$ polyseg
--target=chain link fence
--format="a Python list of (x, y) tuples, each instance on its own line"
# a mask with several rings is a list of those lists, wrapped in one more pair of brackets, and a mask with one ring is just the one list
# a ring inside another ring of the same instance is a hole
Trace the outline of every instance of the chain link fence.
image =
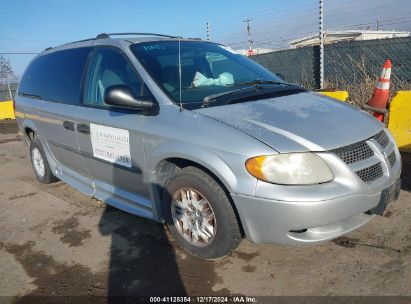
[(0, 102), (2, 101), (6, 101), (10, 100), (10, 93), (11, 90), (12, 97), (13, 99), (16, 92), (18, 85), (17, 83), (13, 83), (11, 84), (10, 85), (10, 91), (7, 85), (8, 84), (0, 84)]
[[(349, 92), (351, 100), (358, 103), (365, 103), (371, 95), (375, 81), (381, 72), (382, 66), (386, 59), (391, 59), (393, 66), (391, 78), (391, 92), (411, 89), (411, 38), (398, 38), (375, 40), (339, 42), (325, 46), (324, 71), (325, 87), (345, 90)], [(284, 50), (249, 57), (274, 72), (283, 74), (286, 81), (296, 83), (311, 89), (319, 88), (319, 46), (310, 46), (301, 48)]]

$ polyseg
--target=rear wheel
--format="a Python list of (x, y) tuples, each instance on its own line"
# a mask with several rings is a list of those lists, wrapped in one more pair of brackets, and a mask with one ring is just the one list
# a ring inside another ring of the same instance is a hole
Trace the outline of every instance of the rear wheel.
[(53, 174), (46, 159), (44, 151), (39, 140), (35, 136), (30, 143), (30, 153), (32, 165), (37, 179), (40, 182), (46, 184), (52, 183), (57, 181), (57, 178)]
[(168, 228), (180, 246), (190, 253), (202, 259), (216, 259), (225, 256), (238, 246), (241, 240), (241, 232), (232, 206), (229, 199), (223, 189), (215, 180), (202, 170), (194, 167), (187, 167), (177, 172), (168, 182), (163, 193), (163, 200), (166, 208), (165, 212)]

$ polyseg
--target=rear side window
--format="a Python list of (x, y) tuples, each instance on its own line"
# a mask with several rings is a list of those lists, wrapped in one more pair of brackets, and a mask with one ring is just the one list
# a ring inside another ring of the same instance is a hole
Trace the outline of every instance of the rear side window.
[(41, 98), (43, 85), (43, 81), (42, 72), (44, 69), (45, 57), (40, 57), (32, 62), (24, 74), (21, 80), (19, 88), (19, 94), (23, 94), (32, 95)]
[(90, 48), (78, 48), (55, 52), (42, 56), (33, 61), (22, 78), (19, 90), (19, 94), (31, 95), (40, 99), (62, 103), (74, 105), (80, 104), (81, 95), (80, 90), (83, 70), (90, 50)]

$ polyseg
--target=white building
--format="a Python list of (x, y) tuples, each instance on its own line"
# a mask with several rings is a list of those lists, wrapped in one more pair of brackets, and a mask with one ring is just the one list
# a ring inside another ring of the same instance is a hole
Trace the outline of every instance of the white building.
[[(254, 55), (262, 54), (267, 53), (275, 51), (271, 49), (259, 48), (253, 48), (253, 55)], [(243, 55), (248, 55), (248, 49), (240, 49), (235, 51)]]
[[(325, 31), (325, 35), (324, 44), (330, 44), (342, 41), (365, 40), (386, 39), (404, 37), (410, 37), (410, 32), (400, 31), (384, 31), (362, 30), (349, 30), (345, 31)], [(320, 35), (316, 34), (293, 40), (289, 42), (290, 48), (297, 48), (306, 46), (310, 46), (319, 45), (319, 36)]]

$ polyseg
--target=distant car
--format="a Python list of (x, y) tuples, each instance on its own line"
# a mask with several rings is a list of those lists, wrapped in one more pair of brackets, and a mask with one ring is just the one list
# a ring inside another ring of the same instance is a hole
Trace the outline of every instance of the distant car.
[(31, 159), (37, 179), (43, 183), (50, 183), (58, 179), (87, 194), (125, 211), (166, 224), (177, 242), (190, 253), (204, 259), (214, 259), (224, 256), (237, 247), (243, 236), (256, 243), (299, 244), (319, 243), (341, 236), (361, 226), (378, 214), (382, 214), (388, 205), (398, 198), (401, 166), (400, 154), (390, 133), (382, 124), (366, 113), (351, 106), (285, 82), (251, 60), (222, 45), (210, 42), (151, 34), (138, 34), (139, 38), (111, 38), (114, 34), (103, 34), (95, 38), (46, 50), (31, 62), (22, 78), (16, 99), (17, 121), (29, 144)]

